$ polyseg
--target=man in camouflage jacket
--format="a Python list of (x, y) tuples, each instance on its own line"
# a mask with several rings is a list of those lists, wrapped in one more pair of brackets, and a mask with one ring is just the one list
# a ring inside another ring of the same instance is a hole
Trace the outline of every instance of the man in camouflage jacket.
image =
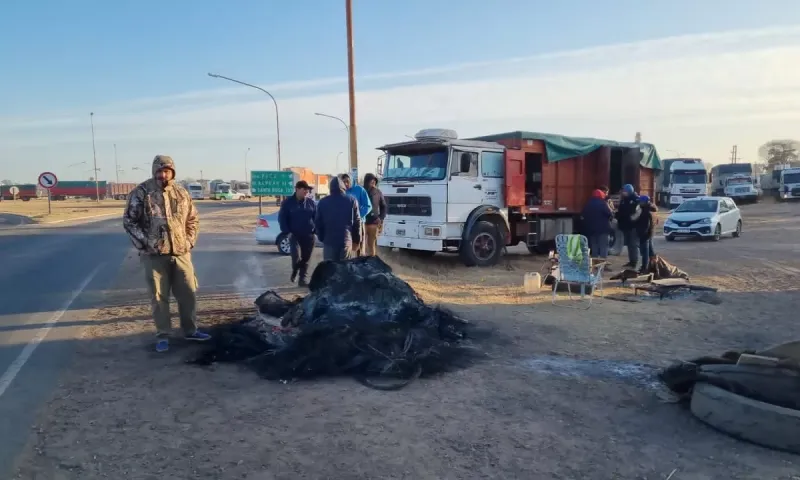
[(175, 164), (170, 156), (157, 155), (152, 164), (152, 178), (138, 185), (129, 195), (123, 218), (123, 225), (134, 246), (139, 252), (151, 296), (152, 310), (157, 332), (156, 351), (161, 352), (168, 351), (168, 338), (172, 328), (170, 316), (170, 291), (175, 296), (179, 309), (180, 325), (187, 340), (202, 341), (211, 339), (208, 334), (198, 331), (196, 319), (196, 299), (197, 283), (191, 257), (191, 251), (197, 241), (199, 222), (197, 211), (188, 192), (180, 185), (175, 182)]

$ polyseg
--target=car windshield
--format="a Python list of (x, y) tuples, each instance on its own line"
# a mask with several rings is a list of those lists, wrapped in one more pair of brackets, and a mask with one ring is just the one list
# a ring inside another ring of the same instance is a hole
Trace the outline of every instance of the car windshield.
[(704, 172), (698, 172), (696, 173), (672, 173), (672, 182), (675, 184), (706, 184), (706, 176)]
[(681, 204), (674, 212), (690, 213), (688, 212), (697, 213), (713, 213), (717, 212), (718, 200), (691, 200)]
[(443, 146), (426, 146), (413, 145), (405, 148), (388, 151), (386, 156), (383, 181), (391, 181), (406, 180), (410, 181), (429, 180), (440, 180), (445, 179), (448, 161), (448, 148)]
[(784, 180), (783, 180), (785, 184), (789, 184), (800, 183), (800, 173), (789, 173), (783, 175)]

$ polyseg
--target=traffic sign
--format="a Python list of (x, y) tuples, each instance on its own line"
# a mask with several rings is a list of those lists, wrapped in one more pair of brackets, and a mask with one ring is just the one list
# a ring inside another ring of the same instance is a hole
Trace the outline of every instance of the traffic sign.
[(9, 191), (12, 196), (12, 197), (16, 197), (17, 194), (19, 194), (19, 188), (16, 186), (11, 186), (9, 190)]
[(253, 196), (291, 196), (294, 192), (294, 174), (290, 171), (251, 171), (251, 191)]
[(39, 185), (43, 188), (48, 190), (54, 188), (58, 184), (58, 180), (55, 174), (51, 172), (44, 172), (39, 175), (38, 180)]

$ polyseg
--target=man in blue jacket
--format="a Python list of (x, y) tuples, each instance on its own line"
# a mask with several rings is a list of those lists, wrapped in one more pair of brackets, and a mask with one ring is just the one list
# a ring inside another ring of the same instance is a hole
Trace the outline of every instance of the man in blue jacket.
[(613, 213), (606, 199), (605, 193), (602, 190), (598, 189), (593, 192), (592, 197), (585, 206), (582, 212), (582, 230), (584, 234), (588, 239), (592, 257), (597, 258), (606, 259), (608, 255), (609, 242), (610, 223), (613, 217)]
[(281, 204), (278, 217), (281, 233), (290, 235), (292, 270), (290, 281), (294, 282), (299, 275), (298, 286), (307, 286), (307, 277), (308, 263), (311, 257), (315, 242), (315, 220), (317, 209), (316, 203), (309, 195), (312, 189), (305, 181), (301, 180), (296, 183), (294, 195), (285, 198)]
[[(364, 231), (363, 229), (368, 215), (372, 209), (372, 205), (370, 197), (367, 191), (361, 186), (353, 184), (349, 174), (342, 174), (341, 179), (347, 194), (356, 200), (358, 205), (361, 227), (360, 237), (364, 238)], [(361, 242), (354, 242), (353, 249), (356, 256), (361, 256), (363, 248), (362, 250)]]
[(353, 245), (361, 243), (361, 221), (357, 201), (347, 194), (344, 187), (336, 176), (330, 182), (330, 194), (320, 200), (317, 210), (315, 221), (316, 233), (317, 237), (323, 244), (323, 259), (327, 261), (336, 261), (346, 259), (350, 257)]
[(621, 199), (616, 213), (616, 217), (618, 221), (618, 228), (623, 235), (628, 251), (628, 256), (629, 262), (622, 267), (634, 269), (638, 263), (639, 255), (639, 241), (634, 223), (638, 217), (637, 214), (640, 210), (638, 196), (630, 183), (623, 186), (621, 194)]

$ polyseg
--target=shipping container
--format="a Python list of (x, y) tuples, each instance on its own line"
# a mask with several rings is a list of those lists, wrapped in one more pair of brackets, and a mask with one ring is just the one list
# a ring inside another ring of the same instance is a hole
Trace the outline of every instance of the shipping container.
[(107, 181), (59, 181), (57, 185), (49, 191), (53, 200), (65, 200), (68, 198), (87, 198), (96, 199), (98, 191), (101, 200), (106, 198), (107, 192)]
[(121, 183), (109, 182), (107, 189), (107, 197), (118, 200), (125, 200), (133, 189), (138, 185), (135, 183)]

